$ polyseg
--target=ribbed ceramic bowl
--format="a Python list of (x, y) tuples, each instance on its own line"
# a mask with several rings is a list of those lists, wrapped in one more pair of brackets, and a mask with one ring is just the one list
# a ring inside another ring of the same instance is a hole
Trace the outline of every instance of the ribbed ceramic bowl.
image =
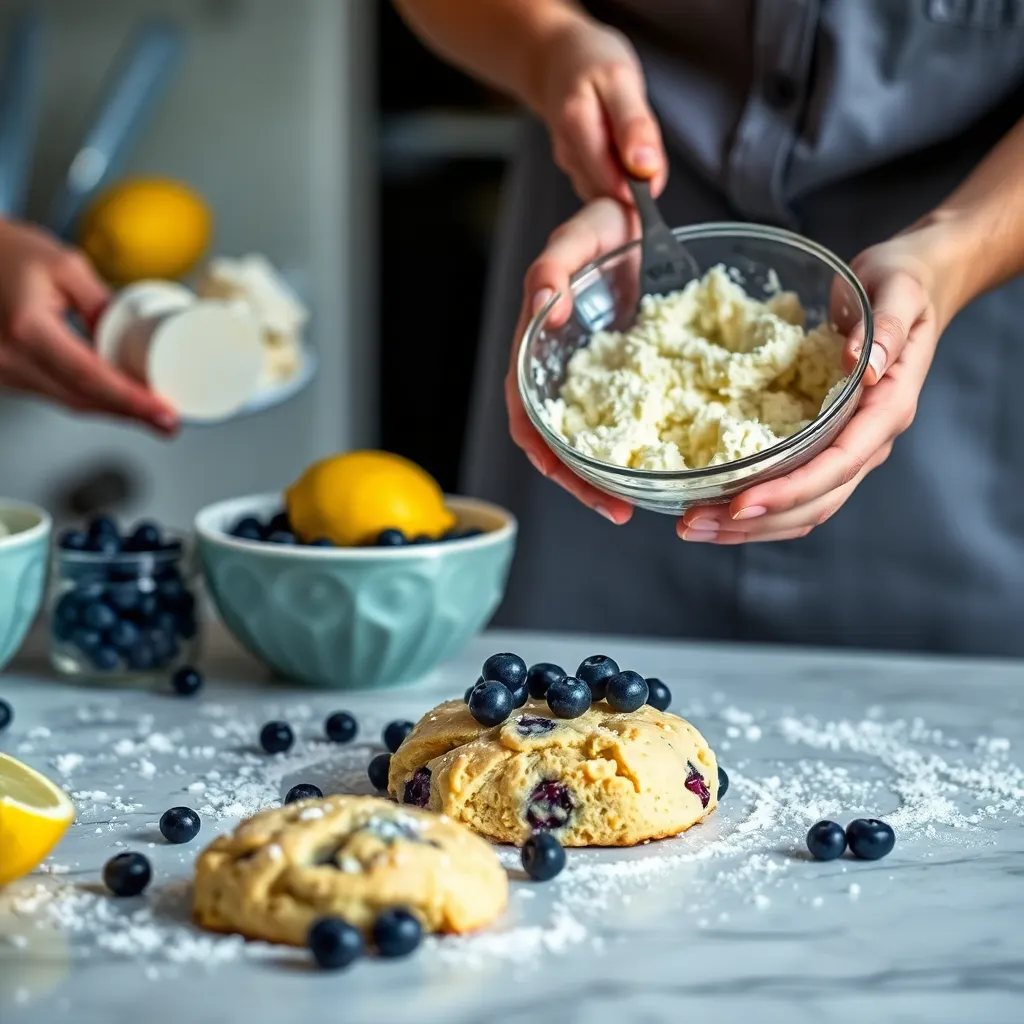
[(807, 312), (808, 330), (828, 319), (845, 331), (864, 320), (866, 344), (840, 395), (826, 411), (802, 430), (770, 448), (740, 460), (697, 470), (657, 471), (625, 468), (601, 462), (576, 450), (550, 428), (544, 401), (558, 397), (570, 357), (599, 330), (627, 330), (634, 322), (638, 296), (640, 242), (632, 242), (581, 268), (569, 282), (574, 305), (567, 320), (556, 322), (560, 296), (553, 296), (531, 321), (520, 344), (518, 359), (518, 387), (527, 414), (549, 447), (574, 473), (604, 492), (653, 511), (678, 515), (693, 505), (723, 503), (754, 484), (786, 474), (828, 448), (856, 410), (874, 335), (869, 299), (850, 268), (829, 250), (796, 234), (772, 227), (728, 222), (673, 229), (703, 272), (720, 263), (733, 272), (750, 296), (765, 298), (779, 287), (796, 293)]
[(221, 502), (203, 509), (195, 519), (198, 552), (210, 593), (229, 630), (254, 655), (293, 681), (326, 688), (355, 689), (387, 687), (418, 680), (454, 654), (487, 623), (503, 597), (518, 526), (511, 514), (489, 503), (452, 496), (445, 500), (463, 528), (480, 528), (484, 534), (462, 540), (394, 548), (335, 548), (286, 546), (246, 541), (229, 536), (227, 531), (244, 515), (266, 519), (283, 506), (280, 494), (269, 494)]
[(0, 537), (0, 671), (4, 668), (20, 647), (41, 606), (43, 596), (52, 523), (49, 514), (38, 507), (0, 498), (0, 521), (6, 529)]

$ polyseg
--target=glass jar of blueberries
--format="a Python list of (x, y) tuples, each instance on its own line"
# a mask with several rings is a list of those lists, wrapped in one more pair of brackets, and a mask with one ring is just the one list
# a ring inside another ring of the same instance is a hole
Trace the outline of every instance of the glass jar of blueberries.
[(54, 551), (47, 606), (49, 613), (51, 663), (63, 675), (124, 681), (166, 675), (195, 658), (199, 638), (199, 623), (196, 611), (197, 574), (188, 542), (150, 522), (139, 522), (130, 533), (122, 533), (112, 519), (104, 516), (93, 519), (84, 530), (74, 529), (63, 532)]

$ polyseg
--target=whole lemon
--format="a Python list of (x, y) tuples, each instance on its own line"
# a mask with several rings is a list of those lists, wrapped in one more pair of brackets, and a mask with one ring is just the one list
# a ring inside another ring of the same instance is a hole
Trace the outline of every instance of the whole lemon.
[(325, 537), (341, 547), (372, 543), (384, 529), (398, 529), (410, 537), (421, 535), (438, 536), (455, 524), (455, 516), (445, 507), (443, 493), (435, 480), (417, 465), (401, 456), (379, 451), (355, 451), (326, 458), (309, 467), (285, 494), (288, 515), (293, 529), (301, 540), (309, 542)]
[(173, 179), (124, 179), (101, 194), (84, 212), (79, 233), (79, 243), (104, 278), (120, 287), (142, 279), (178, 279), (193, 268), (205, 254), (212, 234), (212, 214), (201, 197), (184, 184)]

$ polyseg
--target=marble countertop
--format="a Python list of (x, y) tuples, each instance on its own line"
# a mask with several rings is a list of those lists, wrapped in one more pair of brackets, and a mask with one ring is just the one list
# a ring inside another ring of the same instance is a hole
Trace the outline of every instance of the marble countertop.
[[(1019, 920), (1024, 881), (1024, 669), (1017, 664), (493, 633), (478, 640), (437, 676), (411, 689), (350, 695), (312, 692), (277, 684), (222, 637), (206, 660), (208, 684), (200, 698), (59, 684), (31, 651), (0, 676), (0, 693), (16, 710), (0, 748), (45, 771), (75, 796), (79, 819), (41, 871), (0, 892), (0, 1018), (7, 1024), (157, 1024), (343, 1020), (348, 1024), (408, 1019), (424, 1024), (710, 1020), (717, 1022), (1009, 1022), (1024, 1019), (1024, 933)], [(513, 877), (511, 908), (496, 928), (475, 938), (431, 940), (407, 961), (362, 962), (346, 973), (311, 970), (306, 953), (204, 935), (188, 923), (188, 880), (194, 855), (213, 835), (303, 780), (329, 791), (370, 791), (364, 772), (386, 721), (416, 716), (474, 681), (483, 658), (498, 649), (571, 666), (597, 650), (672, 687), (674, 710), (690, 718), (706, 734), (732, 781), (717, 815), (684, 836), (632, 849), (570, 851), (568, 868), (554, 883), (532, 883), (515, 870), (516, 851), (502, 851)], [(807, 858), (801, 837), (822, 816), (845, 822), (868, 814), (886, 816), (897, 829), (897, 847), (885, 861), (817, 863)], [(154, 883), (143, 898), (114, 901), (98, 885), (104, 860), (124, 849), (140, 849), (153, 860)], [(164, 808), (187, 803), (203, 813), (202, 835), (185, 847), (165, 845), (155, 825)], [(254, 746), (259, 726), (273, 716), (290, 719), (299, 738), (292, 753), (269, 758)], [(358, 716), (362, 735), (348, 748), (322, 740), (323, 718), (341, 707)]]

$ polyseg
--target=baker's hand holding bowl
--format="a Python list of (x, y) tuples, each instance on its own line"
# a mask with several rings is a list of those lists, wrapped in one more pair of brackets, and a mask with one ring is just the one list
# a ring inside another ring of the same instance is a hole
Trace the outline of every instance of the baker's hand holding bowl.
[[(874, 318), (874, 343), (863, 382), (866, 387), (855, 415), (827, 449), (806, 464), (778, 478), (748, 488), (725, 505), (691, 507), (680, 519), (677, 530), (684, 540), (730, 544), (799, 538), (825, 522), (842, 506), (866, 475), (886, 460), (897, 437), (910, 426), (940, 336), (951, 319), (976, 296), (1019, 273), (1024, 263), (1024, 218), (1004, 220), (1001, 215), (1007, 208), (1024, 210), (1024, 181), (1009, 172), (1024, 160), (1024, 122), (1012, 131), (955, 193), (930, 214), (890, 240), (864, 250), (851, 264), (870, 300)], [(552, 327), (567, 320), (571, 307), (568, 290), (570, 276), (583, 265), (638, 236), (635, 212), (612, 198), (594, 200), (552, 234), (547, 246), (526, 274), (522, 312), (515, 336), (518, 341), (531, 317), (557, 292), (564, 296), (548, 318)], [(512, 436), (538, 470), (617, 525), (628, 521), (633, 510), (627, 502), (611, 497), (575, 476), (548, 447), (526, 416), (517, 388), (514, 352), (505, 386)], [(845, 336), (844, 365), (848, 371), (856, 364), (863, 346), (864, 322), (844, 322), (842, 303), (835, 303), (831, 316)]]

